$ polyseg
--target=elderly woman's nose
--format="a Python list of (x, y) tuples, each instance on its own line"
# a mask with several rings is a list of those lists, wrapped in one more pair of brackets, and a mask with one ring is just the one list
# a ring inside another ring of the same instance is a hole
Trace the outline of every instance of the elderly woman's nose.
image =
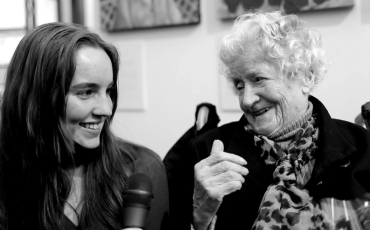
[(243, 98), (243, 102), (244, 106), (252, 106), (255, 102), (259, 100), (259, 96), (257, 94), (256, 89), (253, 88), (255, 87), (250, 86), (247, 84), (246, 83), (244, 90)]

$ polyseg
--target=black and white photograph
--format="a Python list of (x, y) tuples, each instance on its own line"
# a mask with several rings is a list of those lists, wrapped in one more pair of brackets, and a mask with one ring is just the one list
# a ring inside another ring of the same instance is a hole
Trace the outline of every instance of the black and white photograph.
[(161, 27), (176, 26), (198, 24), (200, 21), (200, 0), (100, 0), (101, 8), (101, 27), (107, 31), (117, 31), (154, 28)]

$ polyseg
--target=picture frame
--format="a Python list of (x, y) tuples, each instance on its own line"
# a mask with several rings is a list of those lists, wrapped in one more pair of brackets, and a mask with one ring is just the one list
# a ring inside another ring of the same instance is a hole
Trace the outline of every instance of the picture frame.
[(349, 8), (354, 6), (354, 0), (218, 0), (219, 6), (219, 19), (224, 20), (234, 19), (240, 15), (248, 11), (280, 11), (285, 14), (313, 11), (334, 9), (345, 8)]
[(102, 29), (108, 32), (136, 30), (167, 27), (191, 25), (195, 25), (200, 23), (200, 0), (155, 0), (151, 1), (145, 0), (100, 0), (101, 24)]

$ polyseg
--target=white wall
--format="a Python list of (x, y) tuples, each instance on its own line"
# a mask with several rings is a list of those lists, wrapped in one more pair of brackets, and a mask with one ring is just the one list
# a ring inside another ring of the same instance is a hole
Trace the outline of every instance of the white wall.
[[(217, 9), (212, 0), (201, 0), (201, 21), (200, 25), (125, 32), (107, 33), (101, 32), (99, 26), (99, 3), (95, 4), (96, 14), (95, 21), (86, 22), (88, 26), (101, 34), (106, 39), (119, 47), (131, 42), (143, 41), (145, 48), (145, 58), (147, 89), (147, 109), (143, 112), (117, 112), (113, 126), (118, 135), (131, 141), (142, 144), (152, 149), (163, 157), (180, 136), (194, 124), (195, 118), (195, 107), (202, 102), (209, 102), (219, 107), (218, 63), (216, 45), (218, 40), (223, 33), (231, 28), (232, 22), (221, 22), (216, 15)], [(239, 119), (241, 112), (227, 113), (223, 112), (218, 109), (222, 124)], [(125, 50), (120, 50), (121, 55), (125, 55)]]
[[(193, 124), (195, 119), (194, 115), (196, 105), (202, 102), (209, 102), (216, 105), (222, 124), (239, 119), (242, 112), (226, 112), (221, 110), (219, 96), (219, 80), (217, 50), (217, 40), (232, 27), (232, 21), (225, 22), (217, 19), (217, 9), (216, 0), (201, 0), (201, 24), (193, 26), (167, 28), (127, 32), (105, 33), (99, 29), (99, 1), (85, 0), (87, 4), (86, 17), (86, 24), (105, 38), (119, 47), (131, 42), (141, 41), (145, 47), (145, 70), (147, 86), (147, 110), (140, 112), (127, 112), (117, 111), (113, 128), (118, 135), (126, 139), (146, 146), (154, 150), (162, 157), (185, 131)], [(312, 94), (317, 97), (324, 103), (333, 117), (353, 122), (355, 118), (360, 112), (361, 105), (370, 100), (370, 0), (355, 0), (355, 6), (350, 9), (319, 12), (301, 13), (301, 18), (307, 21), (309, 26), (321, 32), (328, 57), (331, 62), (326, 78)], [(125, 54), (125, 50), (120, 50), (121, 56)]]
[[(239, 119), (242, 112), (225, 112), (220, 110), (218, 61), (217, 56), (217, 40), (232, 27), (232, 21), (226, 22), (217, 19), (217, 7), (214, 0), (201, 0), (201, 23), (195, 26), (171, 28), (144, 31), (122, 32), (111, 34), (102, 33), (105, 38), (117, 45), (133, 41), (143, 41), (146, 49), (146, 67), (148, 106), (147, 110), (143, 112), (117, 112), (115, 119), (114, 128), (120, 136), (151, 148), (163, 157), (169, 149), (176, 141), (194, 122), (195, 105), (205, 101), (216, 105), (222, 124)], [(360, 112), (361, 105), (370, 100), (370, 0), (355, 0), (355, 5), (352, 9), (305, 13), (300, 14), (301, 18), (307, 21), (309, 26), (321, 32), (328, 57), (331, 62), (326, 78), (312, 94), (320, 99), (326, 106), (333, 117), (353, 122), (355, 118)], [(99, 16), (98, 7), (96, 3), (96, 20), (89, 25), (99, 32)], [(122, 49), (120, 55), (125, 55)]]

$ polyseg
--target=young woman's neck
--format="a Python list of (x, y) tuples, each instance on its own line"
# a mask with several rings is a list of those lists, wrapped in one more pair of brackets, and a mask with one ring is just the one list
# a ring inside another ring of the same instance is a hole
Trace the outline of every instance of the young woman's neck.
[(71, 169), (70, 168), (70, 172), (71, 176), (76, 177), (81, 177), (81, 179), (84, 175), (84, 171), (85, 167), (84, 165), (80, 165), (80, 166), (75, 167)]
[(79, 224), (79, 216), (80, 216), (83, 205), (84, 189), (84, 164), (69, 170), (70, 172), (71, 191), (67, 198), (67, 200), (65, 204), (64, 205), (64, 213), (66, 217), (68, 217), (77, 227)]

